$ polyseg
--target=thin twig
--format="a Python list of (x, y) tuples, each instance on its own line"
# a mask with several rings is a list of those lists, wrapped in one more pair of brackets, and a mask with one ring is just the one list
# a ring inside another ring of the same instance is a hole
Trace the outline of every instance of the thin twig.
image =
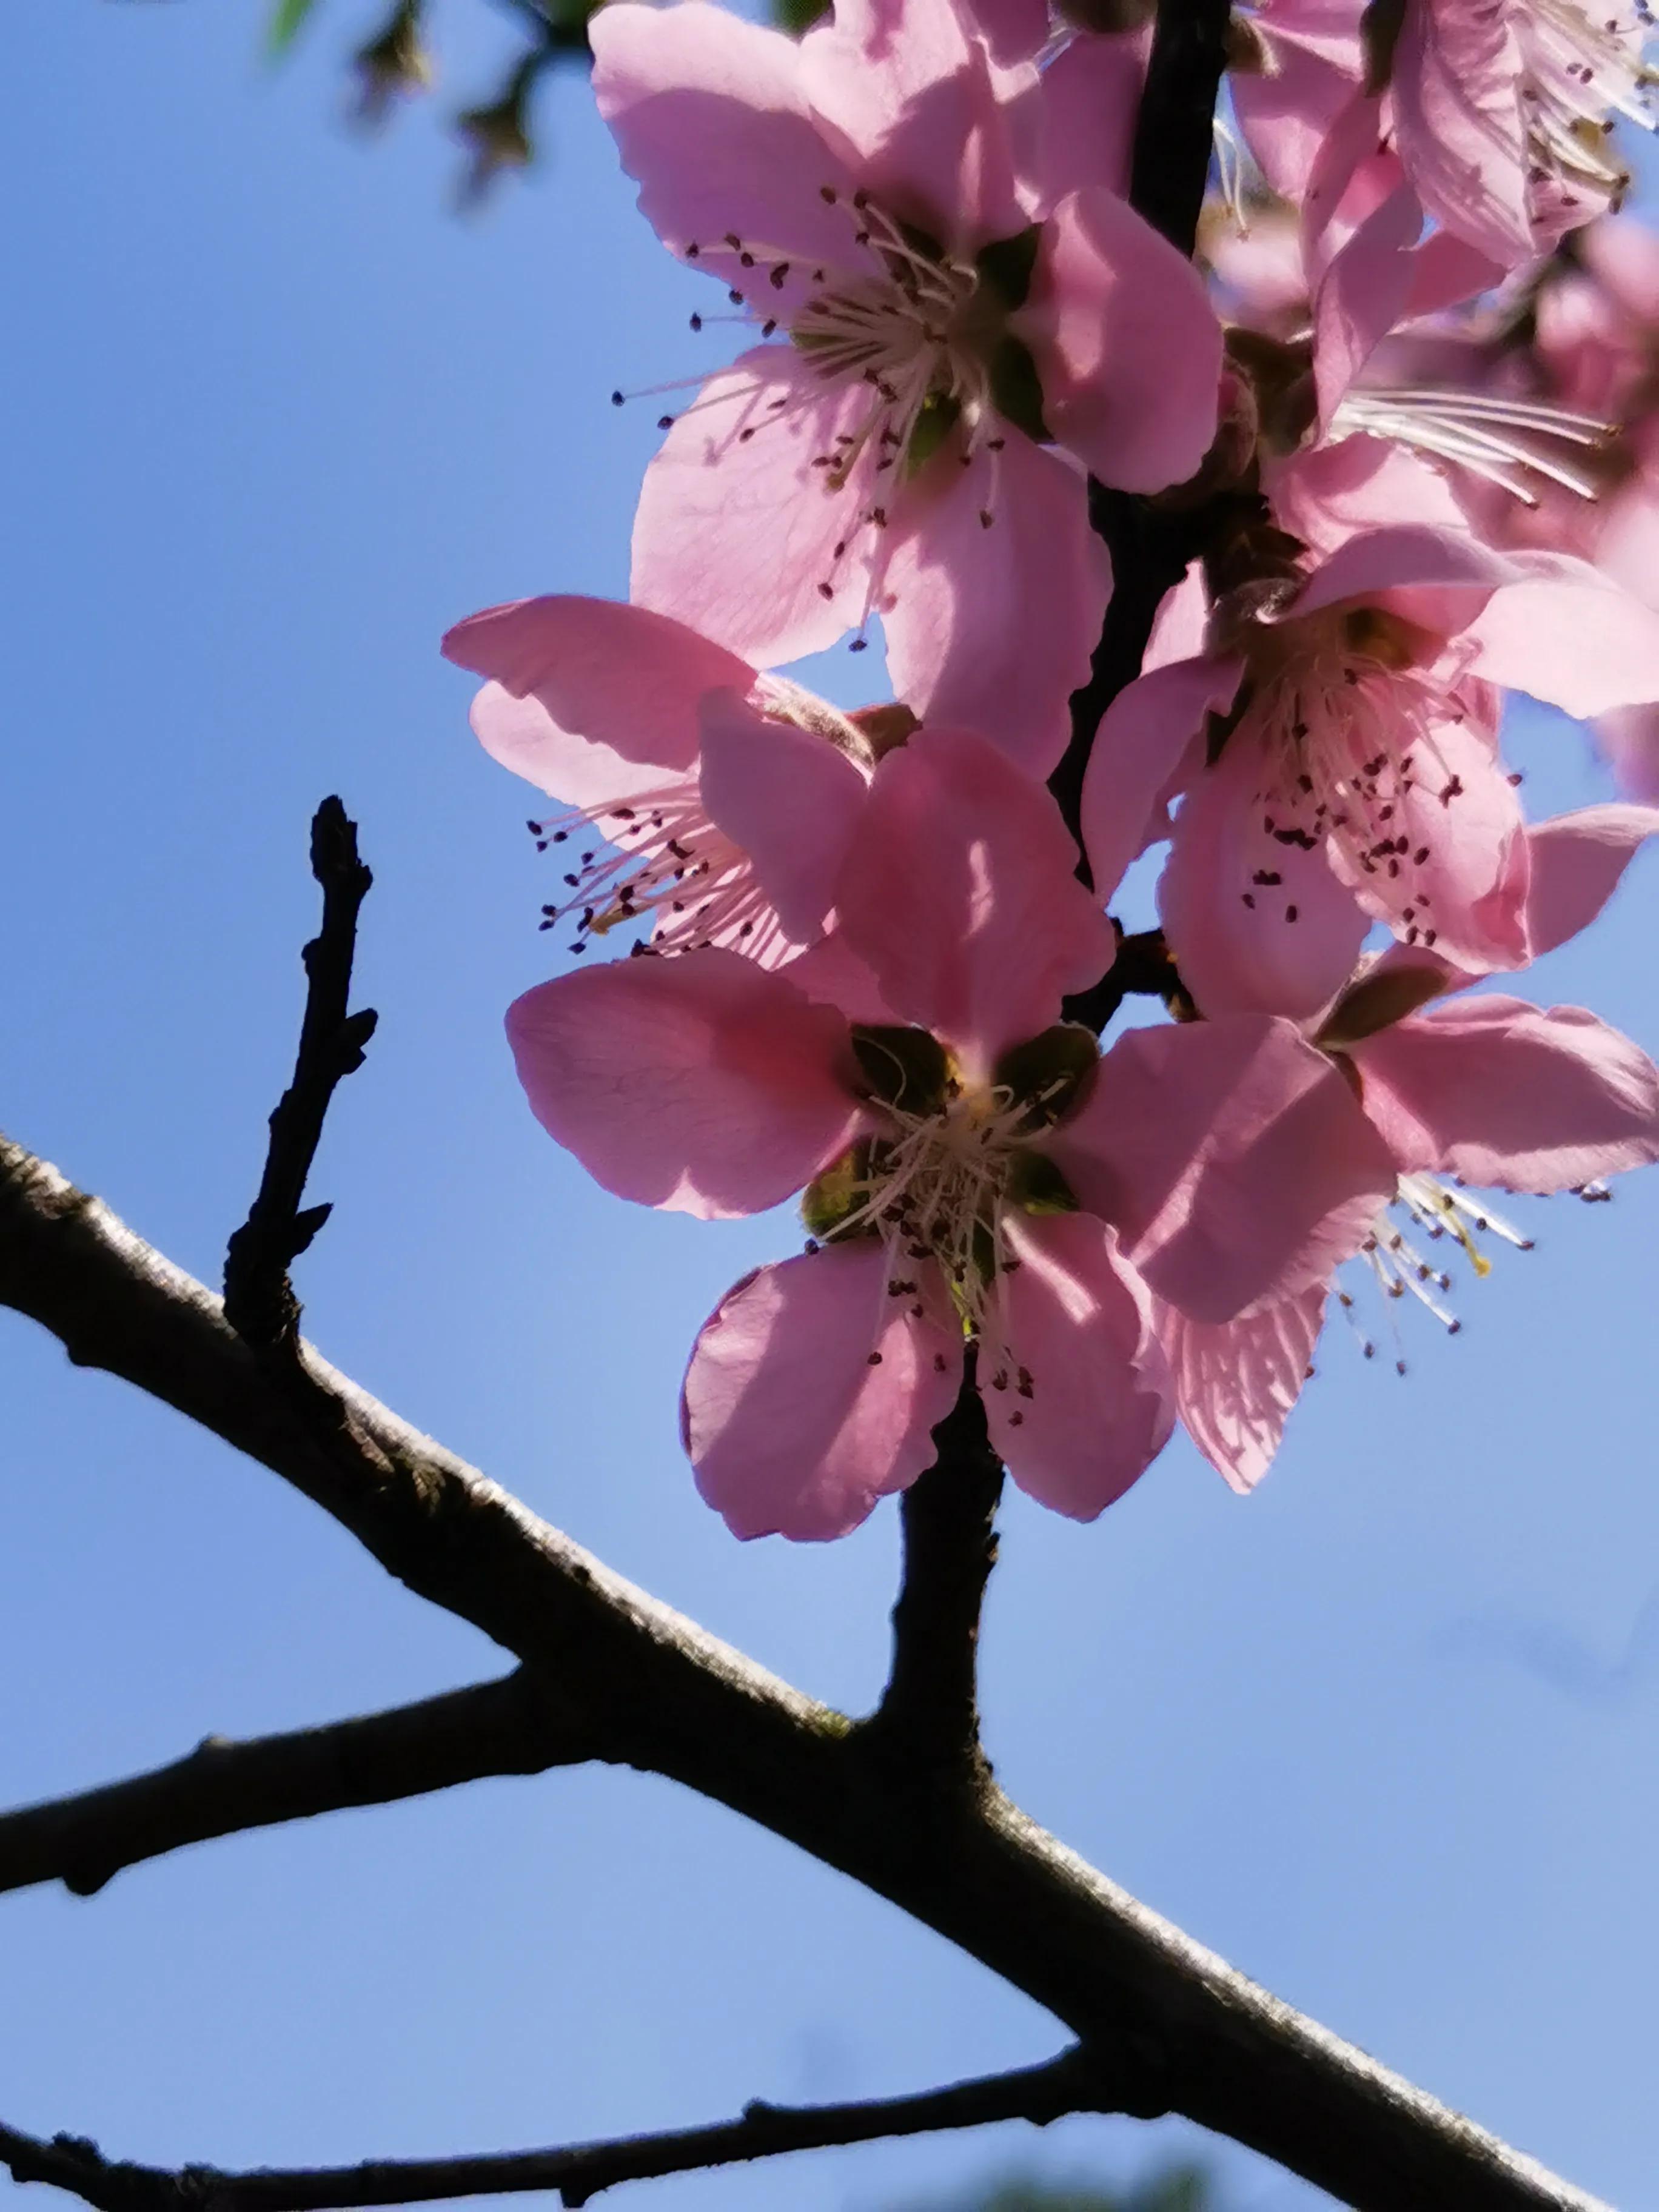
[(937, 1453), (933, 1465), (905, 1492), (901, 1504), (904, 1563), (901, 1587), (892, 1613), (893, 1648), (889, 1679), (878, 1710), (865, 1727), (865, 1736), (916, 1782), (934, 1787), (946, 1773), (971, 1783), (983, 1774), (977, 1711), (976, 1662), (981, 1612), (998, 1548), (994, 1524), (1005, 1474), (990, 1442), (970, 1349), (957, 1403), (933, 1433)]
[(490, 1776), (534, 1773), (597, 1756), (589, 1738), (568, 1719), (537, 1675), (522, 1668), (507, 1677), (382, 1712), (301, 1730), (239, 1741), (209, 1735), (191, 1754), (162, 1768), (98, 1789), (0, 1815), (0, 1893), (57, 1880), (78, 1896), (91, 1896), (123, 1869), (198, 1842), (341, 1809), (389, 1802)]
[(260, 1186), (246, 1224), (230, 1238), (225, 1272), (225, 1310), (232, 1326), (251, 1344), (264, 1349), (296, 1343), (301, 1310), (286, 1270), (311, 1242), (331, 1212), (328, 1203), (301, 1209), (304, 1191), (334, 1091), (342, 1079), (360, 1066), (378, 1018), (373, 1011), (349, 1012), (358, 913), (374, 879), (357, 852), (356, 830), (337, 797), (329, 797), (317, 809), (311, 829), (311, 868), (324, 894), (320, 933), (302, 950), (308, 990), (292, 1082), (270, 1117), (270, 1139)]
[(580, 2208), (603, 2191), (625, 2182), (708, 2169), (796, 2152), (1018, 2120), (1042, 2125), (1076, 2111), (1115, 2111), (1108, 2080), (1076, 2049), (1046, 2063), (913, 2095), (817, 2107), (750, 2103), (735, 2122), (524, 2153), (368, 2163), (343, 2168), (228, 2172), (199, 2166), (171, 2171), (107, 2161), (89, 2142), (61, 2136), (46, 2143), (0, 2125), (0, 2158), (18, 2181), (46, 2181), (106, 2212), (327, 2212), (478, 2196), (554, 2190), (566, 2208)]

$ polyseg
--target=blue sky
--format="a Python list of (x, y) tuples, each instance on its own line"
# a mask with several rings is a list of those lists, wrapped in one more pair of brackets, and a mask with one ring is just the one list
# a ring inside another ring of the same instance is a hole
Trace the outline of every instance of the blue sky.
[[(550, 588), (622, 593), (632, 501), (654, 418), (607, 398), (720, 358), (684, 326), (705, 288), (671, 265), (635, 213), (580, 77), (547, 88), (544, 166), (473, 222), (448, 213), (455, 153), (426, 115), (367, 148), (341, 127), (342, 58), (370, 19), (329, 0), (287, 70), (263, 70), (253, 0), (10, 0), (6, 27), (3, 667), (0, 1121), (210, 1279), (250, 1195), (297, 1021), (309, 811), (338, 789), (376, 872), (359, 971), (381, 1030), (334, 1111), (315, 1189), (337, 1209), (301, 1273), (309, 1329), (331, 1358), (627, 1572), (811, 1690), (857, 1709), (879, 1686), (897, 1537), (891, 1510), (836, 1547), (738, 1547), (696, 1498), (675, 1440), (677, 1378), (694, 1328), (732, 1277), (798, 1234), (786, 1219), (707, 1228), (607, 1200), (540, 1135), (513, 1082), (500, 1013), (557, 957), (533, 926), (548, 882), (522, 827), (527, 798), (468, 738), (465, 679), (435, 657), (446, 624), (483, 604)], [(1243, 1504), (1183, 1445), (1091, 1528), (1011, 1502), (984, 1644), (989, 1745), (1007, 1785), (1071, 1844), (1274, 1989), (1625, 2209), (1659, 2204), (1650, 1989), (1659, 1964), (1651, 1847), (1659, 1808), (1659, 1492), (1653, 1477), (1656, 1186), (1627, 1182), (1612, 1206), (1517, 1206), (1539, 1247), (1461, 1291), (1462, 1336), (1410, 1328), (1404, 1382), (1334, 1331), (1274, 1474)], [(46, 1891), (0, 1899), (0, 2117), (143, 2158), (258, 2164), (504, 2147), (713, 2118), (751, 2098), (880, 2094), (1044, 2055), (1060, 2039), (1038, 2010), (880, 1903), (725, 1813), (647, 1778), (597, 1771), (512, 1783), (214, 1845), (125, 1875), (92, 1902)], [(501, 1670), (501, 1654), (389, 1583), (335, 1527), (266, 1474), (0, 1317), (0, 1799), (21, 1802), (171, 1759), (198, 1739), (323, 1720)], [(1052, 2130), (872, 2148), (640, 2189), (659, 2212), (878, 2212), (1006, 2166), (1129, 2176), (1195, 2142), (1191, 2130), (1091, 2119)], [(1651, 862), (1595, 933), (1528, 981), (1659, 1042)], [(1539, 714), (1516, 731), (1537, 811), (1604, 795), (1580, 735)], [(446, 88), (456, 106), (491, 90), (505, 36), (480, 4), (450, 0)], [(1322, 2200), (1252, 2159), (1218, 2151), (1237, 2212), (1285, 2212)], [(873, 657), (832, 661), (824, 687), (865, 696)]]

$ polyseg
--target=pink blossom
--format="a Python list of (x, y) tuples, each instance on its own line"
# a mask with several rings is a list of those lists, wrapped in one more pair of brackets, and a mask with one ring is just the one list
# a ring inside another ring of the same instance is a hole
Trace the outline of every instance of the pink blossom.
[(1394, 143), (1425, 208), (1443, 226), (1508, 269), (1524, 262), (1621, 201), (1631, 176), (1606, 134), (1616, 116), (1648, 126), (1645, 9), (1627, 4), (1608, 9), (1556, 0), (1406, 0), (1388, 96)]
[[(1465, 1184), (1541, 1195), (1574, 1189), (1600, 1195), (1601, 1178), (1659, 1159), (1659, 1069), (1629, 1040), (1579, 1007), (1540, 1008), (1510, 996), (1453, 996), (1477, 979), (1419, 950), (1398, 947), (1361, 967), (1332, 1005), (1304, 1026), (1312, 1040), (1348, 1069), (1365, 1112), (1393, 1155), (1399, 1177), (1391, 1207), (1373, 1224), (1359, 1255), (1385, 1298), (1414, 1298), (1452, 1331), (1460, 1322), (1443, 1302), (1451, 1278), (1425, 1245), (1460, 1249), (1478, 1278), (1491, 1271), (1480, 1238), (1527, 1242)], [(1233, 1488), (1248, 1492), (1267, 1469), (1306, 1376), (1331, 1291), (1352, 1311), (1352, 1296), (1337, 1285), (1321, 1285), (1237, 1322), (1206, 1322), (1165, 1307), (1158, 1317), (1181, 1417), (1194, 1441)], [(1659, 830), (1659, 810), (1612, 804), (1557, 817), (1532, 829), (1528, 931), (1540, 955), (1566, 941), (1596, 918), (1638, 844)]]
[(446, 657), (489, 679), (472, 704), (472, 726), (491, 756), (571, 810), (532, 825), (540, 844), (558, 853), (567, 896), (549, 906), (544, 927), (574, 917), (577, 951), (614, 926), (650, 920), (653, 951), (674, 953), (698, 945), (730, 945), (770, 966), (789, 960), (823, 933), (839, 871), (862, 809), (874, 750), (857, 723), (785, 680), (764, 674), (681, 624), (645, 609), (578, 597), (550, 597), (493, 608), (456, 625), (442, 641)]
[(633, 595), (757, 662), (788, 661), (882, 617), (896, 691), (934, 722), (977, 722), (986, 685), (997, 687), (999, 738), (1036, 773), (1048, 773), (1066, 743), (1067, 695), (1085, 676), (1110, 582), (1106, 553), (1087, 523), (1085, 469), (1124, 489), (1152, 491), (1194, 472), (1215, 430), (1220, 331), (1196, 271), (1102, 182), (1066, 183), (1085, 169), (1076, 130), (1064, 129), (1043, 154), (1042, 83), (1030, 63), (997, 60), (951, 0), (849, 0), (799, 42), (694, 0), (659, 9), (620, 0), (594, 19), (595, 89), (647, 215), (672, 251), (726, 283), (768, 339), (706, 382), (647, 470), (635, 530)]
[(1360, 0), (1259, 0), (1247, 19), (1260, 52), (1256, 66), (1233, 68), (1230, 81), (1235, 113), (1253, 155), (1273, 190), (1293, 204), (1301, 202), (1322, 147), (1337, 118), (1350, 106), (1361, 75)]
[(1102, 1059), (1091, 1032), (1060, 1022), (1063, 995), (1095, 980), (1110, 956), (1104, 918), (1071, 872), (1074, 851), (1052, 800), (982, 738), (924, 730), (882, 761), (836, 893), (841, 944), (864, 963), (892, 1020), (873, 1028), (775, 973), (717, 950), (584, 970), (538, 988), (511, 1009), (508, 1032), (531, 1104), (550, 1133), (619, 1195), (706, 1217), (757, 1212), (800, 1188), (817, 1249), (751, 1275), (724, 1299), (699, 1340), (684, 1384), (685, 1434), (702, 1489), (740, 1534), (835, 1535), (922, 1470), (972, 1342), (993, 1437), (1018, 1482), (1055, 1509), (1086, 1518), (1121, 1492), (1160, 1448), (1170, 1420), (1165, 1366), (1153, 1332), (1153, 1295), (1214, 1320), (1309, 1289), (1353, 1245), (1393, 1183), (1389, 1161), (1335, 1071), (1285, 1022), (1252, 1015), (1123, 1036)]
[(1468, 969), (1518, 969), (1531, 955), (1526, 925), (1528, 854), (1517, 800), (1498, 751), (1498, 684), (1511, 684), (1582, 715), (1659, 693), (1659, 618), (1586, 563), (1546, 552), (1498, 556), (1465, 534), (1406, 526), (1354, 537), (1305, 576), (1255, 588), (1216, 613), (1211, 652), (1158, 668), (1125, 689), (1103, 720), (1083, 796), (1083, 830), (1102, 880), (1110, 879), (1173, 789), (1185, 789), (1158, 896), (1164, 927), (1183, 977), (1200, 1008), (1249, 1006), (1302, 1018), (1322, 1007), (1349, 972), (1372, 920)]

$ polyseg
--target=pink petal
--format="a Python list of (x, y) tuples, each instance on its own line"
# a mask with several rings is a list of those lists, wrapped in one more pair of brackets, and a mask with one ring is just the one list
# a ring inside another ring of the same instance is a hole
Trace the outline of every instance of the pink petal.
[(1348, 9), (1345, 52), (1297, 37), (1278, 35), (1279, 11), (1263, 9), (1254, 18), (1267, 33), (1272, 68), (1260, 72), (1234, 71), (1228, 81), (1239, 124), (1251, 151), (1274, 191), (1294, 204), (1300, 202), (1327, 134), (1353, 98), (1358, 72), (1356, 12)]
[[(473, 726), (490, 755), (529, 781), (572, 804), (596, 803), (664, 781), (660, 771), (687, 772), (697, 759), (699, 697), (717, 686), (747, 693), (756, 678), (751, 665), (679, 623), (641, 607), (578, 596), (550, 596), (495, 607), (460, 623), (446, 635), (441, 649), (451, 662), (491, 679), (473, 706)], [(619, 758), (628, 764), (617, 783), (608, 763)], [(642, 780), (632, 771), (641, 766), (652, 772)]]
[[(596, 104), (617, 139), (624, 168), (640, 182), (640, 209), (672, 250), (699, 246), (697, 263), (726, 283), (760, 284), (764, 271), (747, 272), (724, 242), (728, 234), (757, 240), (808, 263), (850, 254), (851, 230), (846, 209), (856, 184), (816, 122), (802, 83), (802, 56), (796, 40), (700, 0), (660, 8), (615, 0), (590, 26)], [(823, 186), (837, 193), (836, 205), (825, 204)]]
[(1348, 540), (1403, 521), (1429, 526), (1433, 531), (1468, 534), (1468, 519), (1446, 477), (1410, 452), (1366, 434), (1354, 434), (1304, 451), (1268, 470), (1267, 483), (1275, 520), (1322, 558), (1334, 553)]
[(1468, 6), (1464, 0), (1408, 0), (1395, 60), (1391, 90), (1399, 153), (1427, 209), (1443, 225), (1508, 270), (1531, 256), (1534, 235), (1528, 206), (1524, 137), (1519, 89), (1521, 65), (1508, 10)]
[(775, 910), (785, 933), (798, 945), (809, 945), (821, 934), (866, 795), (866, 777), (827, 738), (762, 715), (732, 690), (712, 692), (702, 702), (702, 793), (711, 818), (750, 858), (759, 884)]
[(1158, 890), (1158, 911), (1182, 979), (1205, 1015), (1257, 1012), (1304, 1020), (1316, 1015), (1347, 981), (1370, 923), (1351, 890), (1334, 875), (1324, 844), (1308, 850), (1280, 842), (1265, 830), (1261, 792), (1271, 775), (1261, 746), (1242, 730), (1227, 744), (1218, 762), (1195, 776), (1181, 806)]
[(1223, 1322), (1255, 1305), (1278, 1303), (1325, 1280), (1336, 1265), (1352, 1255), (1396, 1183), (1395, 1166), (1338, 1071), (1285, 1021), (1244, 1015), (1127, 1032), (1110, 1048), (1082, 1111), (1056, 1131), (1048, 1149), (1082, 1205), (1118, 1226), (1127, 1255), (1157, 1294), (1200, 1321)]
[(1401, 320), (1414, 320), (1464, 303), (1502, 283), (1507, 269), (1449, 231), (1438, 229), (1425, 239), (1413, 257), (1412, 281)]
[(538, 1121), (610, 1192), (640, 1202), (712, 1219), (758, 1212), (796, 1193), (848, 1144), (858, 1114), (843, 1066), (849, 1049), (845, 1019), (830, 1008), (812, 1005), (793, 983), (726, 951), (701, 950), (672, 957), (626, 959), (566, 975), (529, 991), (508, 1010), (507, 1026), (520, 1080)]
[(826, 381), (794, 348), (777, 343), (754, 348), (705, 385), (696, 405), (679, 416), (645, 475), (634, 529), (632, 597), (768, 666), (824, 648), (863, 619), (873, 533), (859, 526), (867, 507), (874, 456), (866, 452), (842, 492), (830, 489), (830, 469), (813, 467), (814, 459), (835, 453), (837, 433), (857, 435), (868, 413), (869, 389), (856, 380)]
[(1047, 0), (974, 0), (970, 15), (998, 60), (1010, 61), (1031, 58), (1048, 40), (1050, 27)]
[(1598, 746), (1608, 763), (1618, 786), (1636, 800), (1659, 804), (1659, 707), (1641, 707), (1615, 710), (1599, 719), (1595, 732)]
[(1182, 1420), (1196, 1446), (1234, 1491), (1247, 1494), (1267, 1471), (1278, 1448), (1286, 1419), (1300, 1395), (1323, 1320), (1327, 1292), (1323, 1285), (1247, 1317), (1220, 1324), (1196, 1322), (1170, 1308), (1161, 1309), (1161, 1328)]
[(1101, 722), (1086, 769), (1081, 801), (1081, 829), (1096, 890), (1103, 903), (1110, 899), (1128, 865), (1152, 838), (1165, 833), (1167, 801), (1202, 765), (1200, 742), (1208, 714), (1226, 710), (1237, 690), (1243, 664), (1236, 657), (1171, 661), (1135, 679), (1117, 695)]
[(1415, 247), (1422, 226), (1422, 208), (1409, 184), (1401, 184), (1365, 220), (1331, 261), (1318, 285), (1314, 301), (1314, 370), (1322, 427), (1328, 425), (1340, 402), (1376, 349), (1400, 319), (1412, 280)]
[(955, 0), (839, 0), (831, 19), (811, 30), (800, 45), (801, 67), (817, 112), (854, 154), (860, 180), (885, 211), (920, 226), (948, 250), (970, 252), (988, 240), (1013, 235), (1030, 221), (1018, 191), (1006, 109), (1036, 82), (1030, 61), (998, 63)]
[(1527, 911), (1532, 955), (1534, 959), (1575, 937), (1599, 915), (1643, 841), (1659, 831), (1659, 808), (1613, 803), (1593, 806), (1548, 819), (1528, 830), (1530, 871)]
[(1659, 324), (1659, 239), (1646, 222), (1632, 215), (1600, 221), (1584, 230), (1578, 243), (1583, 263), (1626, 314), (1640, 324)]
[(867, 963), (854, 952), (837, 927), (789, 963), (789, 980), (814, 1003), (836, 1007), (851, 1022), (882, 1026), (900, 1023), (901, 1018), (885, 1000)]
[(1154, 1327), (1152, 1299), (1120, 1255), (1113, 1229), (1086, 1213), (1008, 1218), (1006, 1235), (1018, 1267), (1000, 1277), (977, 1370), (991, 1439), (1018, 1486), (1042, 1504), (1076, 1520), (1091, 1520), (1130, 1487), (1168, 1440), (1175, 1419), (1166, 1362)]
[(1523, 550), (1512, 557), (1526, 576), (1496, 592), (1469, 625), (1468, 635), (1478, 648), (1474, 672), (1495, 683), (1527, 691), (1582, 719), (1612, 708), (1659, 701), (1659, 615), (1588, 563), (1565, 554)]
[(1113, 935), (1096, 902), (1075, 879), (1076, 849), (1049, 794), (976, 733), (924, 728), (878, 764), (864, 821), (842, 879), (838, 907), (842, 933), (872, 969), (881, 992), (904, 1020), (933, 1030), (982, 1074), (1006, 1047), (1033, 1036), (1059, 1020), (1061, 994), (1086, 988), (1101, 975), (1113, 957)]
[(1578, 1188), (1597, 1178), (1659, 1160), (1659, 1070), (1632, 1042), (1582, 1009), (1565, 1006), (1544, 1010), (1514, 998), (1483, 994), (1441, 1001), (1352, 1048), (1364, 1081), (1365, 1107), (1405, 1169), (1434, 1170), (1479, 1184), (1540, 1194)]
[(1204, 653), (1210, 616), (1210, 597), (1200, 561), (1190, 562), (1179, 581), (1165, 592), (1158, 606), (1139, 672), (1144, 676), (1176, 661), (1198, 658)]
[(1221, 359), (1221, 329), (1199, 272), (1123, 200), (1103, 186), (1091, 186), (1064, 199), (1045, 225), (1029, 302), (1017, 320), (1038, 368), (1046, 427), (1104, 483), (1128, 490), (1151, 493), (1194, 475), (1216, 434)]
[(967, 467), (951, 452), (941, 453), (895, 510), (881, 601), (890, 678), (896, 693), (927, 722), (981, 727), (1034, 777), (1046, 776), (1062, 755), (1069, 736), (1069, 694), (1086, 681), (1110, 588), (1110, 562), (1104, 544), (1089, 526), (1085, 481), (1061, 456), (1036, 446), (1009, 425), (1000, 453), (981, 449)]
[(1067, 195), (1089, 185), (1103, 185), (1119, 195), (1127, 196), (1135, 121), (1145, 80), (1151, 33), (1142, 30), (1121, 34), (1076, 35), (1043, 70), (1040, 82), (1036, 150), (1043, 208), (1053, 208)]
[(1372, 858), (1369, 867), (1341, 870), (1359, 902), (1409, 945), (1420, 941), (1458, 967), (1482, 972), (1522, 967), (1532, 953), (1527, 924), (1528, 848), (1518, 796), (1494, 752), (1490, 737), (1472, 714), (1461, 722), (1445, 720), (1433, 726), (1431, 741), (1413, 744), (1414, 775), (1389, 823), (1401, 850), (1388, 858)]
[(1342, 544), (1316, 570), (1285, 617), (1297, 619), (1346, 602), (1415, 594), (1410, 611), (1427, 626), (1449, 633), (1460, 629), (1499, 586), (1513, 583), (1520, 572), (1512, 560), (1487, 548), (1468, 533), (1408, 524), (1372, 530)]
[(684, 1382), (682, 1431), (701, 1493), (740, 1538), (777, 1533), (801, 1540), (843, 1535), (865, 1519), (880, 1497), (906, 1487), (935, 1457), (931, 1431), (953, 1406), (960, 1383), (963, 1336), (930, 1266), (923, 1316), (913, 1313), (917, 1298), (890, 1297), (888, 1257), (877, 1242), (836, 1245), (756, 1271), (727, 1293), (699, 1335)]

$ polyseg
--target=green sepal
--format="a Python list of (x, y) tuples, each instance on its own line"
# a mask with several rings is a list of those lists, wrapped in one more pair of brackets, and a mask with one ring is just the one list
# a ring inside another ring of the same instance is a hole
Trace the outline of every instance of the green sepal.
[(821, 1240), (830, 1238), (859, 1209), (867, 1198), (871, 1147), (868, 1139), (859, 1140), (809, 1184), (802, 1195), (800, 1210), (808, 1234)]
[(1056, 1163), (1046, 1152), (1022, 1148), (1011, 1157), (1007, 1185), (1007, 1201), (1027, 1214), (1048, 1215), (1080, 1212), (1080, 1204)]
[(907, 478), (915, 477), (942, 447), (961, 416), (960, 402), (949, 393), (930, 392), (925, 398), (916, 417), (905, 452), (904, 466)]
[(943, 1110), (951, 1081), (950, 1063), (944, 1048), (929, 1030), (910, 1026), (852, 1024), (852, 1047), (872, 1098), (917, 1117)]
[(1011, 312), (1024, 304), (1030, 291), (1041, 238), (1041, 226), (1034, 225), (1013, 235), (990, 242), (975, 258), (975, 267), (982, 283), (994, 291), (1006, 309)]
[(1035, 362), (1028, 348), (1018, 339), (1006, 333), (996, 342), (987, 362), (992, 400), (999, 413), (1036, 442), (1049, 442), (1051, 438), (1042, 415), (1043, 396)]
[(994, 1086), (1008, 1093), (1012, 1104), (1027, 1108), (1024, 1127), (1029, 1133), (1056, 1125), (1082, 1104), (1100, 1060), (1098, 1040), (1090, 1030), (1077, 1024), (1060, 1023), (1006, 1052), (997, 1060), (991, 1076)]
[(1394, 964), (1361, 978), (1345, 992), (1324, 1021), (1315, 1041), (1321, 1048), (1334, 1052), (1370, 1036), (1406, 1018), (1444, 991), (1453, 979), (1431, 953), (1417, 964)]

